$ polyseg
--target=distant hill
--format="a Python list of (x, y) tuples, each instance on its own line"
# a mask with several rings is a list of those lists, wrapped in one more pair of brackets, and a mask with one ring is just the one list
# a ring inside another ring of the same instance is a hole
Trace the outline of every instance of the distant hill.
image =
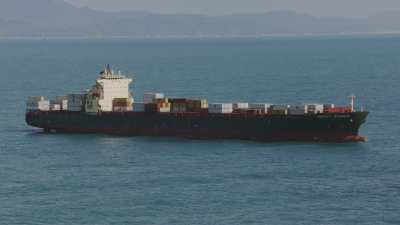
[(19, 21), (23, 21), (46, 28), (51, 28), (63, 26), (73, 27), (74, 26), (87, 25), (94, 22), (95, 16), (98, 12), (85, 8), (77, 8), (68, 3), (67, 3), (62, 0), (0, 0), (0, 18), (5, 19)]
[(3, 36), (36, 36), (40, 35), (41, 29), (42, 28), (37, 27), (30, 23), (22, 21), (8, 20), (0, 19), (0, 37)]
[(370, 27), (371, 30), (376, 32), (383, 31), (400, 31), (400, 11), (390, 11), (388, 12), (384, 12), (371, 17), (367, 18), (367, 22)]
[(290, 11), (278, 11), (261, 14), (238, 14), (223, 16), (212, 16), (177, 14), (170, 15), (141, 12), (122, 12), (118, 13), (97, 11), (87, 8), (78, 8), (61, 0), (2, 0), (0, 4), (0, 36), (6, 37), (25, 36), (74, 36), (79, 37), (83, 36), (90, 37), (98, 36), (105, 37), (119, 36), (140, 37), (187, 36), (199, 36), (280, 35), (327, 34), (381, 32), (400, 32), (400, 12), (387, 12), (366, 18), (357, 19), (336, 17), (316, 17)]

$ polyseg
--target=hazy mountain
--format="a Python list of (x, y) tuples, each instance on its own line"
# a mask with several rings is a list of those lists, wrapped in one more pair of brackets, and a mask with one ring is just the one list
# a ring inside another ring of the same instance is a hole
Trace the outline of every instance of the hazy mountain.
[(373, 30), (378, 32), (381, 31), (400, 31), (400, 11), (389, 11), (387, 12), (382, 13), (369, 17), (367, 20), (369, 25), (372, 31)]
[(6, 20), (0, 19), (0, 36), (29, 36), (36, 35), (34, 36), (40, 35), (41, 29), (28, 22), (24, 22), (12, 20)]
[(172, 15), (157, 14), (142, 12), (124, 12), (116, 13), (96, 11), (88, 8), (77, 8), (61, 0), (0, 0), (0, 36), (135, 36), (139, 37), (154, 36), (198, 36), (227, 35), (225, 36), (244, 35), (293, 34), (329, 34), (363, 32), (373, 32), (400, 31), (400, 12), (388, 12), (362, 19), (356, 19), (333, 17), (317, 17), (289, 11), (280, 11), (261, 14), (239, 14), (224, 16), (211, 16), (176, 14)]
[(87, 8), (77, 8), (61, 0), (0, 0), (0, 18), (5, 19), (19, 21), (25, 21), (38, 26), (49, 28), (65, 26), (70, 27), (90, 24), (94, 22), (97, 12), (94, 11)]

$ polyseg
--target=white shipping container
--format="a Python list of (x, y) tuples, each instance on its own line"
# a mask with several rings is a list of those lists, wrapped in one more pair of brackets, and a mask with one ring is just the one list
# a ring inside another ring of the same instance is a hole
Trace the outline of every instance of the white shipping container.
[(63, 110), (67, 110), (68, 108), (68, 100), (62, 100), (61, 105), (61, 109)]
[(50, 104), (50, 107), (51, 111), (60, 111), (61, 109), (61, 105), (59, 104)]
[(209, 106), (210, 108), (210, 104), (212, 108), (233, 108), (233, 104), (231, 103), (210, 103)]
[(262, 112), (267, 112), (269, 108), (272, 104), (268, 103), (250, 103), (249, 106), (252, 109), (258, 109), (264, 111)]
[(38, 110), (43, 111), (49, 111), (50, 109), (50, 101), (46, 100), (40, 100), (42, 101), (32, 102), (28, 102), (26, 106), (28, 106), (25, 108), (29, 111), (34, 111)]
[(68, 97), (66, 96), (56, 96), (54, 102), (56, 104), (60, 104), (61, 108), (61, 110), (67, 110), (68, 108)]
[(249, 107), (249, 103), (239, 102), (237, 103), (233, 103), (233, 110), (240, 109), (248, 109)]
[(136, 102), (132, 104), (133, 108), (133, 111), (136, 112), (144, 112), (145, 110), (145, 105), (144, 103)]
[(143, 102), (146, 103), (152, 103), (154, 99), (160, 99), (164, 98), (164, 94), (162, 93), (144, 93), (144, 97)]
[(29, 111), (34, 111), (38, 110), (43, 111), (49, 111), (50, 109), (50, 101), (45, 99), (43, 96), (39, 96), (37, 97), (29, 97), (27, 102), (26, 109)]
[(324, 104), (323, 107), (324, 105), (324, 109), (330, 109), (335, 108), (335, 105), (333, 104)]
[(166, 112), (171, 112), (171, 108), (169, 107), (160, 107), (159, 110), (159, 112), (168, 113)]
[(306, 104), (307, 109), (307, 113), (314, 114), (323, 113), (324, 109), (324, 105), (322, 104)]
[(48, 100), (41, 100), (43, 101), (39, 101), (38, 104), (38, 109), (42, 111), (49, 111), (50, 109), (50, 101)]
[(231, 103), (210, 103), (209, 106), (209, 113), (232, 113), (233, 109), (233, 104)]

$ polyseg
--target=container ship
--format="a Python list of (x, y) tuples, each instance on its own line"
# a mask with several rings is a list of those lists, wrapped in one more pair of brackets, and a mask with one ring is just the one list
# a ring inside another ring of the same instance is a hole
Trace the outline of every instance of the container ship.
[(168, 97), (161, 93), (145, 93), (141, 102), (135, 101), (128, 87), (133, 80), (120, 73), (115, 73), (108, 64), (99, 74), (94, 85), (88, 90), (84, 92), (58, 96), (49, 101), (43, 96), (29, 97), (27, 102), (26, 121), (28, 125), (42, 129), (46, 132), (97, 133), (137, 136), (171, 136), (206, 139), (238, 139), (264, 141), (324, 141), (333, 142), (356, 141), (367, 141), (366, 137), (359, 136), (359, 128), (366, 120), (368, 112), (364, 110), (355, 110), (353, 95), (348, 106), (336, 106), (332, 104), (299, 104), (291, 105), (281, 104), (237, 102), (231, 103), (210, 103), (205, 99), (177, 98)]

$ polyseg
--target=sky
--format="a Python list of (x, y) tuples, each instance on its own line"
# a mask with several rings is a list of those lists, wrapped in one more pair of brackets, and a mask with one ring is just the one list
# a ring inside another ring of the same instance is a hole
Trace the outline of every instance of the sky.
[(237, 13), (259, 13), (280, 10), (291, 10), (317, 16), (335, 16), (358, 17), (363, 17), (376, 14), (385, 11), (400, 10), (400, 0), (65, 0), (69, 2), (81, 7), (86, 6), (90, 8), (111, 11), (129, 10), (154, 12), (159, 13), (180, 13), (195, 14), (218, 15)]

